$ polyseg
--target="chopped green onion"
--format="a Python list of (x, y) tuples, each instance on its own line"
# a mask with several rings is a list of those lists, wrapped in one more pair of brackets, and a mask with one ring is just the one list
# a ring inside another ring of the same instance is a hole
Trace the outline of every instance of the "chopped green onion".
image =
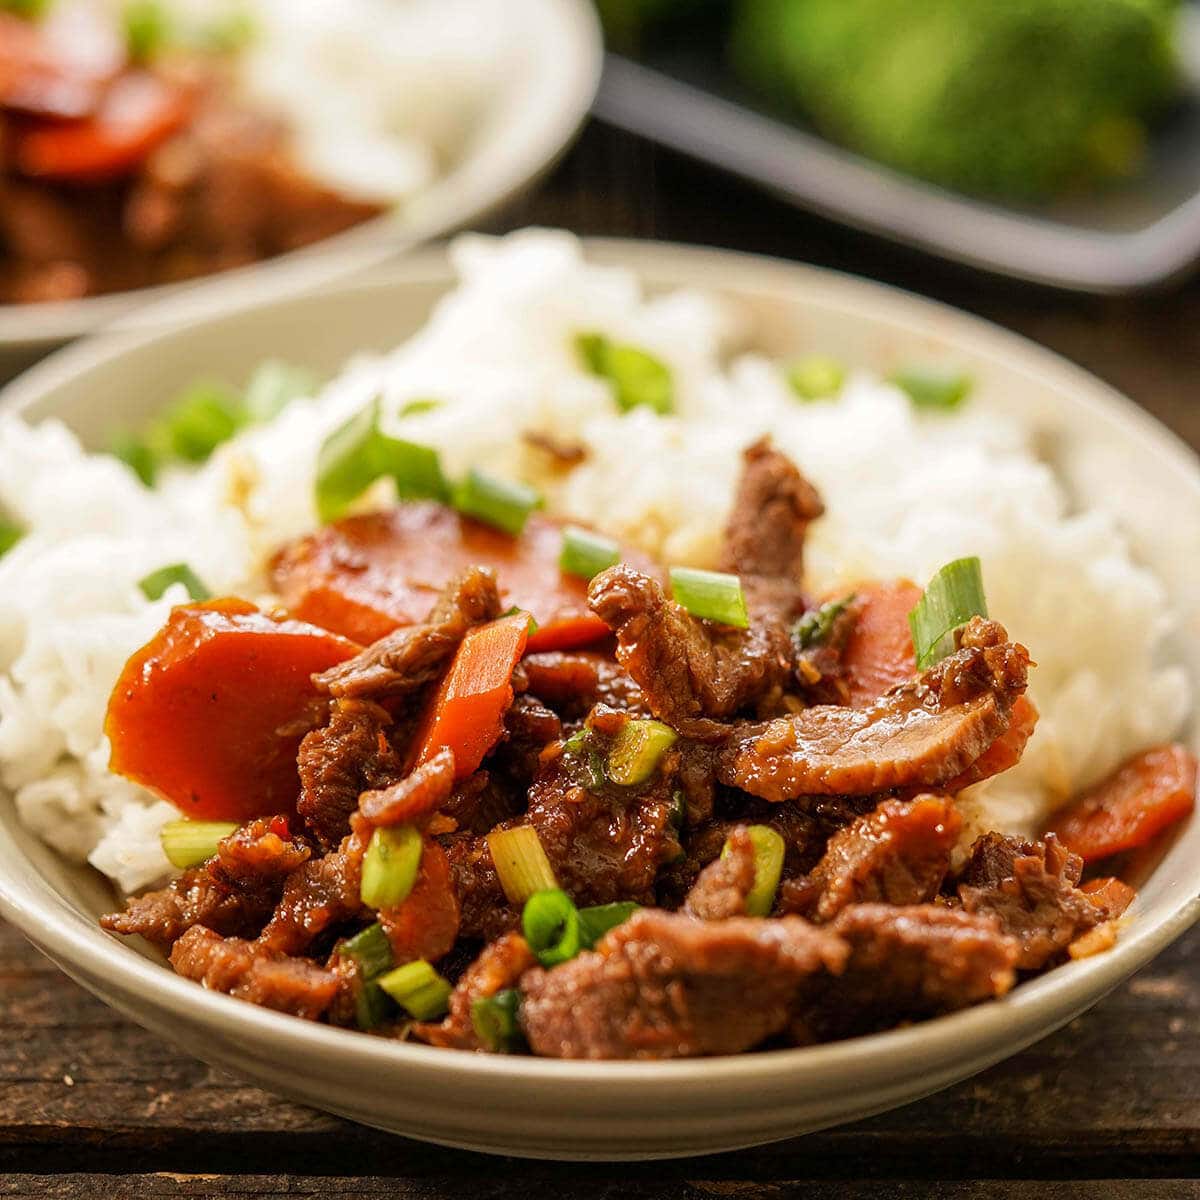
[(110, 441), (109, 452), (128, 466), (147, 488), (152, 488), (156, 482), (158, 467), (158, 457), (145, 440), (127, 432), (113, 434)]
[(569, 896), (559, 888), (537, 891), (525, 903), (522, 916), (523, 935), (542, 966), (549, 967), (568, 961), (578, 953), (581, 947), (579, 912)]
[(588, 372), (611, 382), (618, 407), (625, 413), (638, 406), (647, 406), (660, 415), (667, 415), (674, 411), (673, 382), (670, 368), (659, 359), (634, 346), (616, 343), (601, 333), (584, 333), (576, 337), (576, 348)]
[(193, 601), (202, 601), (211, 598), (211, 593), (185, 562), (166, 566), (149, 574), (139, 581), (138, 586), (148, 600), (157, 601), (162, 597), (170, 586), (177, 583), (182, 583)]
[(405, 417), (417, 415), (436, 410), (443, 406), (443, 401), (433, 398), (416, 398), (405, 403), (399, 410), (399, 417)]
[[(755, 871), (753, 885), (746, 897), (745, 905), (747, 916), (766, 917), (772, 909), (782, 870), (787, 845), (781, 835), (769, 826), (753, 825), (747, 829), (753, 847)], [(727, 857), (729, 853), (728, 841), (722, 851), (722, 857)]]
[(523, 612), (528, 617), (528, 627), (527, 636), (531, 637), (537, 632), (540, 627), (533, 615), (526, 610), (514, 605), (500, 614), (501, 618), (505, 618), (516, 615)]
[(597, 748), (595, 735), (588, 727), (582, 727), (563, 742), (563, 753), (579, 766), (585, 774), (587, 791), (597, 792), (603, 787), (606, 780), (604, 762)]
[(836, 359), (822, 355), (810, 355), (791, 365), (786, 372), (787, 381), (792, 391), (802, 400), (810, 401), (837, 396), (844, 384), (846, 373), (844, 365)]
[(317, 380), (314, 374), (306, 369), (277, 359), (272, 359), (264, 362), (256, 369), (246, 386), (243, 403), (246, 415), (252, 422), (266, 422), (278, 415), (291, 401), (311, 394), (316, 390)]
[(425, 1021), (433, 1020), (445, 1014), (453, 986), (426, 961), (419, 959), (396, 968), (379, 978), (377, 982), (380, 988), (415, 1019)]
[(578, 910), (580, 938), (583, 948), (592, 949), (602, 936), (612, 929), (624, 923), (641, 906), (634, 902), (614, 902), (607, 904), (584, 907)]
[(635, 786), (645, 782), (653, 775), (662, 757), (677, 740), (677, 733), (663, 722), (649, 719), (633, 719), (626, 722), (619, 731), (608, 754), (606, 772), (611, 781), (622, 786)]
[(563, 572), (588, 580), (620, 561), (620, 547), (614, 540), (572, 524), (564, 529), (559, 565)]
[(163, 48), (171, 38), (171, 23), (168, 12), (158, 0), (127, 0), (122, 15), (122, 20), (127, 51), (130, 59), (136, 63), (145, 63)]
[(202, 380), (188, 388), (148, 430), (147, 443), (159, 458), (177, 458), (194, 463), (205, 462), (217, 447), (234, 436), (246, 422), (240, 398), (223, 384)]
[(236, 823), (196, 821), (181, 819), (168, 822), (162, 826), (159, 837), (163, 851), (172, 865), (181, 869), (196, 866), (213, 857), (217, 852), (219, 842), (236, 831), (239, 827)]
[(967, 557), (950, 562), (942, 567), (932, 579), (908, 618), (918, 669), (923, 671), (955, 651), (955, 632), (975, 616), (987, 617), (987, 608), (982, 579), (981, 565), (978, 557)]
[(368, 1031), (376, 1028), (390, 1017), (395, 1009), (390, 997), (382, 990), (377, 981), (364, 978), (360, 970), (357, 978), (354, 993), (354, 1006), (356, 1023), (360, 1029)]
[(524, 1048), (524, 1040), (519, 1021), (521, 997), (517, 990), (509, 988), (490, 996), (476, 998), (471, 1005), (471, 1016), (473, 1028), (482, 1043), (493, 1052), (511, 1053)]
[(380, 923), (376, 922), (338, 945), (337, 954), (354, 959), (358, 965), (364, 979), (372, 979), (391, 969), (394, 963), (391, 945)]
[(16, 545), (24, 535), (24, 530), (17, 524), (0, 516), (0, 558)]
[(957, 409), (965, 401), (972, 387), (972, 380), (964, 371), (942, 364), (912, 364), (898, 368), (889, 376), (889, 380), (904, 391), (916, 408), (949, 411)]
[(693, 616), (740, 628), (747, 628), (749, 623), (746, 605), (738, 575), (680, 567), (670, 569), (670, 577), (674, 599)]
[(793, 636), (800, 649), (807, 649), (815, 645), (823, 643), (827, 640), (837, 619), (856, 598), (853, 593), (843, 598), (825, 603), (817, 609), (806, 613), (793, 625)]
[(34, 20), (43, 16), (49, 6), (50, 0), (0, 0), (0, 11), (8, 12), (25, 19)]
[(524, 484), (494, 477), (473, 467), (464, 480), (454, 489), (453, 504), (461, 511), (513, 535), (521, 533), (531, 512), (543, 504), (540, 495), (533, 489)]
[(557, 888), (558, 883), (536, 830), (527, 824), (506, 830), (497, 830), (487, 834), (486, 839), (501, 885), (510, 903), (522, 905), (536, 892)]
[(406, 899), (415, 884), (423, 851), (423, 838), (414, 825), (404, 824), (392, 827), (375, 829), (363, 859), (360, 888), (360, 895), (363, 905), (378, 909), (394, 907)]
[(259, 31), (250, 11), (240, 9), (228, 13), (202, 26), (192, 39), (199, 49), (218, 54), (231, 54), (243, 49), (253, 41)]
[(398, 497), (402, 499), (432, 499), (443, 500), (448, 497), (449, 489), (442, 471), (437, 450), (405, 439), (384, 438), (386, 452), (387, 474), (391, 475), (395, 483)]

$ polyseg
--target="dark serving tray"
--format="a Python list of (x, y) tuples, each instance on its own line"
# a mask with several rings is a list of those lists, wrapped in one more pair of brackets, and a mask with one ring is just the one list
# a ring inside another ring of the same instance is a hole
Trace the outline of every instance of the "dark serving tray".
[(811, 131), (776, 115), (732, 78), (715, 43), (678, 45), (640, 61), (609, 54), (593, 112), (605, 121), (755, 181), (795, 204), (842, 222), (939, 255), (1009, 275), (1085, 292), (1120, 293), (1152, 287), (1179, 277), (1200, 259), (1200, 10), (1188, 8), (1180, 33), (1187, 82), (1183, 99), (1153, 138), (1145, 168), (1136, 180), (1040, 208), (1012, 207), (960, 195), (903, 175), (835, 145)]

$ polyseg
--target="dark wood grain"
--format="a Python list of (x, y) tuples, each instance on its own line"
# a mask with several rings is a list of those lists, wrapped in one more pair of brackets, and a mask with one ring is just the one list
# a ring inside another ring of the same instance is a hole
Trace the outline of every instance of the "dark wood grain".
[[(1200, 930), (1187, 937), (1088, 1014), (1009, 1062), (942, 1094), (872, 1120), (761, 1149), (686, 1162), (625, 1167), (503, 1162), (383, 1135), (283, 1101), (179, 1054), (166, 1043), (119, 1018), (67, 980), (9, 929), (0, 928), (0, 1197), (349, 1196), (437, 1197), (694, 1198), (804, 1195), (808, 1200), (928, 1197), (943, 1200), (1185, 1197), (1200, 1191), (1200, 1025)], [(1067, 355), (1130, 394), (1194, 446), (1200, 446), (1200, 285), (1193, 283), (1146, 298), (1107, 300), (1066, 295), (945, 265), (801, 214), (744, 185), (622, 134), (594, 125), (540, 192), (495, 223), (498, 229), (533, 223), (561, 225), (589, 234), (656, 237), (776, 254), (866, 275), (975, 311)]]

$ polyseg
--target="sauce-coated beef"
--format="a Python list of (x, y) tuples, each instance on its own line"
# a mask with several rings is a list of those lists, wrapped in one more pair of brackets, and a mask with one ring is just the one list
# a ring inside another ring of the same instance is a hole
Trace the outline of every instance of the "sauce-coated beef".
[(683, 910), (686, 914), (702, 920), (720, 920), (746, 915), (746, 899), (755, 882), (755, 852), (747, 827), (738, 825), (732, 829), (723, 844), (724, 850), (702, 870), (685, 899)]

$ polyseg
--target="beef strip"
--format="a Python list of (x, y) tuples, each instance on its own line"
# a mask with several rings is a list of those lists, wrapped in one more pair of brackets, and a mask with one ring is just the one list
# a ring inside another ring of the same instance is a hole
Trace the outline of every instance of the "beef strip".
[(825, 511), (819, 494), (787, 456), (774, 448), (766, 436), (744, 450), (742, 475), (725, 532), (725, 546), (720, 570), (739, 574), (751, 610), (775, 615), (790, 622), (804, 611), (805, 601), (800, 586), (803, 575), (803, 554), (808, 525)]
[(500, 600), (494, 572), (477, 566), (464, 572), (443, 591), (424, 623), (399, 628), (376, 641), (356, 656), (314, 677), (317, 687), (335, 697), (380, 700), (410, 695), (440, 676), (467, 631), (473, 626), (495, 619), (500, 613)]
[(846, 907), (826, 929), (837, 935), (850, 948), (844, 971), (839, 976), (815, 979), (806, 987), (790, 1032), (800, 1044), (854, 1035), (952, 1011), (1005, 994), (1014, 983), (1018, 944), (1002, 932), (995, 918), (964, 913), (938, 905), (895, 906), (884, 904), (857, 904)]
[(442, 816), (451, 819), (459, 832), (477, 835), (485, 834), (515, 815), (523, 809), (525, 801), (525, 788), (517, 789), (494, 777), (489, 770), (480, 770), (456, 786), (441, 810)]
[(885, 800), (871, 813), (863, 815), (831, 837), (821, 860), (804, 882), (807, 887), (793, 886), (787, 894), (788, 909), (822, 922), (828, 922), (850, 904), (875, 901), (902, 906), (928, 902), (934, 900), (950, 867), (951, 854), (962, 823), (949, 796), (923, 795), (909, 802), (896, 799)]
[(310, 859), (313, 850), (301, 839), (284, 835), (287, 831), (286, 819), (280, 824), (280, 818), (260, 817), (247, 822), (218, 843), (217, 854), (207, 863), (207, 869), (214, 880), (232, 890), (273, 887), (277, 890), (283, 879)]
[(1080, 857), (1068, 851), (1052, 833), (1039, 843), (990, 832), (977, 840), (958, 880), (957, 893), (965, 911), (995, 916), (1003, 930), (1017, 941), (1020, 949), (1016, 965), (1023, 970), (1037, 970), (1061, 954), (1078, 935), (1124, 910), (1122, 906), (1108, 905), (1102, 895), (1090, 896), (1077, 887), (1084, 866)]
[(348, 832), (350, 815), (357, 809), (359, 797), (364, 791), (384, 789), (403, 778), (403, 762), (387, 737), (393, 721), (387, 710), (371, 701), (348, 699), (334, 701), (328, 724), (307, 734), (301, 743), (298, 757), (301, 791), (296, 810), (323, 849), (335, 846)]
[(730, 832), (724, 845), (726, 849), (703, 869), (686, 897), (683, 910), (686, 914), (702, 920), (720, 920), (746, 915), (746, 899), (755, 882), (755, 851), (746, 826), (738, 825)]
[(365, 824), (374, 827), (389, 826), (424, 817), (443, 807), (452, 794), (455, 780), (455, 761), (453, 751), (446, 747), (402, 779), (381, 790), (370, 790), (362, 793), (358, 801), (358, 814)]
[(518, 933), (508, 933), (486, 946), (474, 963), (470, 965), (459, 980), (450, 998), (448, 1016), (439, 1024), (420, 1024), (414, 1027), (415, 1035), (430, 1044), (441, 1047), (476, 1051), (485, 1049), (475, 1031), (471, 1015), (472, 1004), (477, 1000), (493, 996), (504, 990), (516, 987), (522, 976), (536, 964), (536, 960), (524, 938)]
[(195, 926), (177, 941), (170, 955), (171, 965), (180, 976), (203, 984), (207, 988), (274, 1010), (313, 1020), (320, 1018), (334, 1001), (340, 986), (339, 976), (307, 960), (273, 954), (257, 943), (238, 938), (224, 938), (207, 928)]
[(495, 773), (512, 781), (514, 785), (527, 786), (537, 774), (540, 768), (542, 754), (546, 747), (562, 738), (563, 726), (560, 717), (532, 694), (517, 695), (504, 718), (504, 738), (492, 753), (491, 768)]
[(657, 581), (623, 563), (598, 574), (589, 587), (589, 605), (617, 635), (617, 658), (640, 687), (653, 714), (687, 736), (703, 740), (719, 739), (726, 731), (716, 723), (746, 709), (776, 712), (792, 670), (790, 638), (784, 626), (775, 620), (753, 617), (747, 630), (734, 629), (694, 619), (679, 605), (668, 598)]
[(708, 922), (655, 910), (642, 910), (603, 937), (593, 952), (585, 952), (553, 970), (534, 968), (522, 977), (522, 1024), (534, 1053), (557, 1058), (610, 1059), (651, 1059), (736, 1053), (749, 1050), (786, 1027), (801, 984), (815, 975), (842, 969), (847, 947), (838, 936), (795, 917), (776, 919), (735, 918)]
[(579, 721), (598, 703), (640, 714), (649, 712), (642, 691), (621, 666), (610, 657), (593, 651), (566, 652), (545, 651), (526, 656), (520, 665), (524, 673), (528, 692), (542, 701), (568, 721)]
[(510, 905), (499, 880), (485, 837), (466, 832), (443, 837), (438, 840), (447, 855), (454, 892), (459, 904), (460, 936), (468, 939), (490, 941), (518, 927), (521, 915), (520, 908)]
[(771, 723), (739, 727), (722, 754), (718, 767), (719, 781), (774, 802), (817, 794), (875, 794), (900, 787), (935, 787), (956, 778), (1008, 729), (1013, 702), (1025, 689), (1030, 658), (1024, 647), (1008, 641), (1002, 626), (976, 616), (963, 630), (959, 649), (912, 683), (900, 686), (865, 710), (823, 705)]

